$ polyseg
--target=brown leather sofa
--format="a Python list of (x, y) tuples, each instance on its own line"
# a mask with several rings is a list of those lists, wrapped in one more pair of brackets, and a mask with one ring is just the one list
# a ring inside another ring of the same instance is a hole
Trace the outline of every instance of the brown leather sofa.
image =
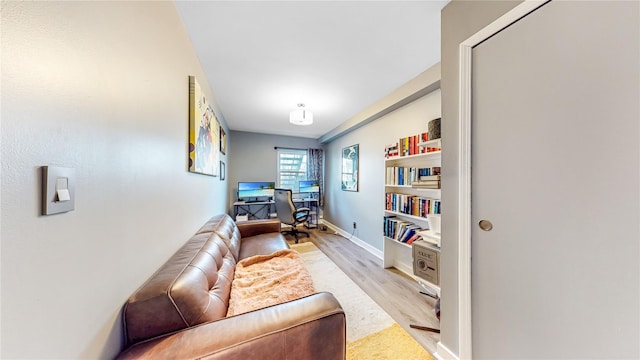
[(345, 359), (346, 329), (345, 315), (338, 301), (329, 293), (318, 293), (288, 302), (226, 318), (230, 291), (236, 263), (240, 260), (257, 254), (267, 254), (289, 247), (280, 230), (280, 222), (276, 220), (260, 220), (235, 223), (228, 215), (220, 215), (212, 218), (145, 283), (128, 299), (123, 311), (123, 320), (126, 350), (119, 355), (117, 359), (138, 359), (142, 358), (163, 359)]

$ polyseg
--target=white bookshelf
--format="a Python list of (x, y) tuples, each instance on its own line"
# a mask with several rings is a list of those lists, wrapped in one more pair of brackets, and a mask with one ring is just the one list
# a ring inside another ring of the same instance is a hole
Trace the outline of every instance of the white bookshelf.
[[(390, 167), (432, 168), (441, 166), (441, 150), (411, 155), (390, 157), (385, 159), (385, 182), (384, 189), (385, 195), (391, 193), (412, 196), (429, 199), (435, 201), (441, 201), (441, 189), (415, 188), (404, 179), (405, 184), (395, 184), (399, 180), (397, 176), (391, 179), (389, 175)], [(405, 273), (414, 278), (422, 284), (434, 290), (439, 294), (440, 287), (425, 280), (415, 276), (413, 270), (413, 259), (412, 246), (408, 244), (387, 236), (383, 236), (383, 264), (385, 268), (393, 267)], [(410, 222), (422, 228), (430, 228), (430, 220), (435, 223), (440, 224), (440, 214), (429, 214), (425, 217), (387, 209), (385, 200), (384, 216), (393, 216), (402, 221)], [(420, 235), (423, 241), (429, 244), (432, 249), (439, 251), (440, 241), (440, 233), (432, 230), (422, 230)], [(418, 143), (418, 147), (426, 147), (441, 148), (441, 138)]]

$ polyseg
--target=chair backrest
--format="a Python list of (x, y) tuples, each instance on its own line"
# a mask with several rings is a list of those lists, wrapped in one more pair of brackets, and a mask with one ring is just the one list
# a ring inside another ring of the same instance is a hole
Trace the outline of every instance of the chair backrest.
[(292, 200), (292, 191), (289, 189), (275, 189), (274, 194), (274, 200), (277, 216), (280, 221), (285, 224), (290, 225), (295, 225), (296, 221), (295, 222), (294, 214), (296, 210), (295, 206)]

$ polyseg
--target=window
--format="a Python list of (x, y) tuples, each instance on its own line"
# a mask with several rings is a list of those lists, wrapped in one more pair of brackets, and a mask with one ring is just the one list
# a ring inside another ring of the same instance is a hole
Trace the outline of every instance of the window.
[(307, 179), (307, 151), (305, 150), (290, 149), (278, 148), (277, 161), (277, 187), (291, 189), (295, 192), (298, 192), (299, 181)]

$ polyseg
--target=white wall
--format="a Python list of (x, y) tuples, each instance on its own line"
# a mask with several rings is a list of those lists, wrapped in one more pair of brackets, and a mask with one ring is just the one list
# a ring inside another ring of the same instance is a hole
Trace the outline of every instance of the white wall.
[[(440, 117), (441, 112), (440, 101), (440, 90), (436, 90), (362, 127), (326, 144), (325, 202), (324, 219), (351, 234), (354, 220), (358, 225), (354, 236), (381, 252), (383, 248), (382, 223), (384, 208), (384, 176), (385, 172), (384, 149), (386, 145), (397, 142), (399, 138), (426, 132), (428, 121)], [(359, 173), (359, 192), (341, 191), (341, 162), (342, 148), (359, 143), (360, 158)]]
[[(6, 2), (2, 1), (2, 75), (1, 142), (2, 155), (1, 222), (2, 326), (0, 358), (111, 358), (120, 350), (122, 337), (120, 311), (128, 296), (211, 216), (226, 210), (227, 183), (217, 178), (187, 173), (188, 109), (188, 75), (196, 75), (206, 95), (211, 98), (211, 91), (173, 2)], [(44, 164), (74, 167), (77, 174), (75, 212), (40, 217), (40, 169)]]

